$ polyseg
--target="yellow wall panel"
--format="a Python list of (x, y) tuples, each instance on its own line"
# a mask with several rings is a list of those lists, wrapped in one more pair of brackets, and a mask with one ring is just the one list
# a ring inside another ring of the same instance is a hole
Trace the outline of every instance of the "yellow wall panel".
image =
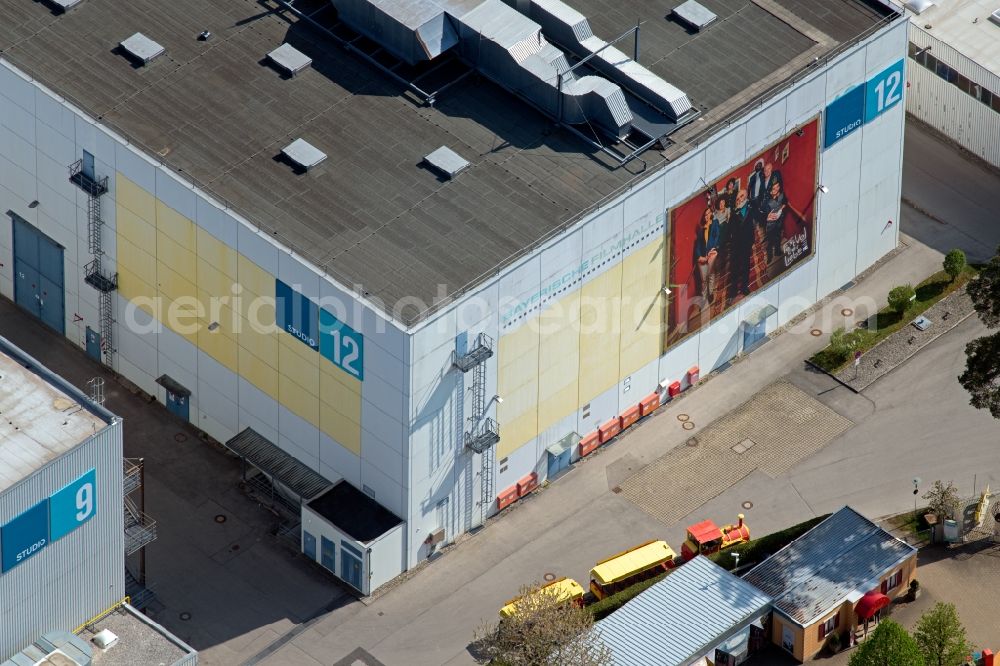
[(232, 339), (216, 331), (208, 331), (207, 328), (201, 327), (197, 334), (198, 348), (235, 373), (239, 373), (238, 348)]
[(247, 321), (241, 320), (239, 333), (235, 336), (238, 345), (253, 353), (257, 358), (276, 369), (278, 365), (278, 352), (279, 344), (276, 332), (265, 333), (258, 330)]
[(584, 404), (617, 383), (619, 375), (620, 325), (620, 307), (622, 267), (619, 263), (582, 287), (580, 307), (580, 404)]
[(197, 241), (197, 252), (198, 256), (234, 281), (237, 279), (237, 252), (213, 236), (207, 231), (200, 227), (196, 227)]
[(500, 441), (498, 445), (497, 458), (504, 458), (535, 437), (537, 433), (537, 410), (533, 409), (519, 417), (508, 421), (500, 421)]
[(169, 298), (161, 291), (159, 296), (160, 320), (164, 325), (185, 338), (194, 345), (198, 347), (198, 330), (204, 327), (203, 323), (197, 316), (197, 310), (195, 306), (198, 300), (194, 297), (186, 297), (178, 302)]
[(199, 289), (203, 290), (209, 294), (218, 297), (224, 297), (232, 299), (236, 296), (233, 292), (232, 287), (236, 283), (236, 279), (217, 269), (214, 265), (200, 255), (197, 260), (197, 280)]
[(310, 392), (284, 373), (279, 373), (278, 378), (280, 403), (297, 415), (316, 427), (320, 427), (319, 412), (319, 400), (317, 392)]
[(154, 286), (147, 283), (140, 277), (122, 265), (118, 265), (118, 286), (120, 294), (130, 300), (140, 299), (139, 305), (148, 313), (154, 316), (159, 316), (148, 304), (156, 301), (157, 292)]
[(319, 376), (321, 401), (349, 416), (354, 414), (356, 420), (360, 421), (361, 401), (361, 382), (338, 369), (332, 368), (328, 371), (322, 370)]
[(157, 231), (156, 255), (158, 260), (168, 265), (173, 270), (193, 283), (197, 281), (197, 265), (196, 254), (192, 251), (175, 242), (162, 231)]
[(623, 261), (622, 294), (620, 380), (655, 360), (659, 356), (661, 335), (663, 300), (662, 287), (665, 281), (663, 275), (663, 241), (659, 240), (642, 247)]
[(124, 237), (137, 246), (149, 253), (155, 253), (156, 233), (155, 222), (141, 219), (137, 214), (119, 204), (116, 208), (116, 230), (119, 237)]
[[(562, 419), (576, 411), (578, 399), (578, 383), (574, 380), (562, 389), (539, 401), (538, 410), (538, 424), (537, 428), (540, 433), (546, 430)], [(558, 433), (561, 435), (569, 433)]]
[(115, 193), (116, 203), (124, 207), (145, 220), (152, 222), (156, 220), (156, 200), (153, 194), (148, 192), (119, 172), (116, 172)]
[(188, 251), (195, 252), (197, 247), (196, 234), (196, 225), (190, 220), (157, 199), (156, 204), (156, 223), (157, 229), (165, 234), (175, 242)]
[(155, 257), (120, 235), (117, 240), (118, 271), (124, 269), (143, 280), (148, 286), (157, 284), (156, 273), (156, 262)]
[(503, 398), (504, 402), (498, 406), (498, 418), (501, 423), (536, 409), (537, 403), (538, 352), (539, 334), (534, 319), (527, 322), (513, 332), (501, 337), (498, 346), (498, 392)]
[(267, 364), (244, 348), (238, 347), (239, 374), (252, 384), (275, 400), (279, 400), (278, 374), (275, 368)]
[(314, 367), (318, 369), (319, 351), (315, 350), (294, 336), (278, 329), (278, 337), (279, 345), (286, 351), (290, 351)]
[(234, 304), (240, 315), (248, 322), (255, 323), (258, 328), (272, 332), (279, 332), (276, 323), (276, 313), (274, 296), (261, 296), (244, 289)]
[[(314, 395), (319, 395), (319, 371), (318, 364), (320, 357), (319, 352), (312, 352), (311, 358), (301, 356), (293, 352), (290, 347), (279, 344), (279, 362), (278, 369), (281, 374), (292, 379), (302, 387)], [(303, 343), (295, 342), (308, 350)]]
[(320, 429), (347, 449), (360, 456), (361, 452), (361, 426), (346, 416), (330, 408), (322, 408), (320, 416)]
[(238, 280), (243, 286), (245, 290), (248, 290), (257, 295), (274, 297), (275, 291), (275, 277), (270, 274), (261, 268), (255, 263), (242, 255), (238, 255), (237, 259), (238, 273)]
[[(158, 259), (157, 266), (158, 289), (165, 296), (171, 300), (176, 300), (182, 297), (196, 299), (198, 294), (197, 290), (193, 282), (173, 270), (169, 265)], [(194, 279), (195, 274), (191, 274), (191, 279)]]

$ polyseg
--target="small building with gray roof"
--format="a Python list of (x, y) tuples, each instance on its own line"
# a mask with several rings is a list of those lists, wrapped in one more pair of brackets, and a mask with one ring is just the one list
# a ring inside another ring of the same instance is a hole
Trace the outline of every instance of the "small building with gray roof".
[(877, 624), (882, 609), (894, 598), (905, 593), (916, 572), (917, 550), (892, 535), (850, 507), (846, 506), (745, 574), (744, 580), (773, 598), (772, 641), (801, 661), (812, 659), (823, 647), (828, 635), (835, 633), (853, 640), (861, 627), (862, 634)]

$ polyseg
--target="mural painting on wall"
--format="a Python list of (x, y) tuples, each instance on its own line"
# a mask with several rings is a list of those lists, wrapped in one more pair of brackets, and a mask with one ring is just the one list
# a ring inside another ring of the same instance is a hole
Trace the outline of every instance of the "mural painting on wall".
[(669, 288), (665, 347), (669, 346), (708, 325), (712, 320), (808, 258), (814, 252), (815, 220), (818, 168), (818, 120), (814, 119), (725, 175), (670, 211), (668, 266)]

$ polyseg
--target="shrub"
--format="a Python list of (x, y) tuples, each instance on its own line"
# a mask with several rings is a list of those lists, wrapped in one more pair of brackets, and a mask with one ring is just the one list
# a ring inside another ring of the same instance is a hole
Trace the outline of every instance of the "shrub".
[(967, 265), (967, 259), (965, 253), (959, 249), (953, 249), (947, 253), (943, 261), (943, 268), (950, 277), (952, 281), (958, 277), (963, 272)]
[(911, 285), (908, 284), (895, 287), (888, 293), (888, 303), (890, 308), (901, 315), (906, 311), (916, 294), (914, 289)]
[(830, 654), (835, 654), (840, 651), (842, 642), (840, 634), (835, 631), (827, 636), (825, 643), (825, 647)]

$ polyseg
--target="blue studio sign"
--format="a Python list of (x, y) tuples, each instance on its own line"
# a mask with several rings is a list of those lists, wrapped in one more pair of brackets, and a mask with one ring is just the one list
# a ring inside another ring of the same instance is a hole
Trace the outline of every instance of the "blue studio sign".
[(338, 367), (359, 380), (363, 380), (363, 366), (364, 340), (362, 335), (302, 294), (280, 280), (276, 280), (276, 314), (278, 326), (295, 337)]
[(838, 141), (895, 106), (902, 100), (905, 83), (903, 81), (904, 61), (901, 59), (867, 81), (850, 89), (832, 102), (826, 107), (824, 133), (824, 148), (828, 148)]
[(0, 528), (0, 566), (3, 572), (8, 571), (42, 551), (49, 544), (69, 534), (96, 514), (96, 472), (93, 468), (56, 493), (41, 501), (7, 523)]

